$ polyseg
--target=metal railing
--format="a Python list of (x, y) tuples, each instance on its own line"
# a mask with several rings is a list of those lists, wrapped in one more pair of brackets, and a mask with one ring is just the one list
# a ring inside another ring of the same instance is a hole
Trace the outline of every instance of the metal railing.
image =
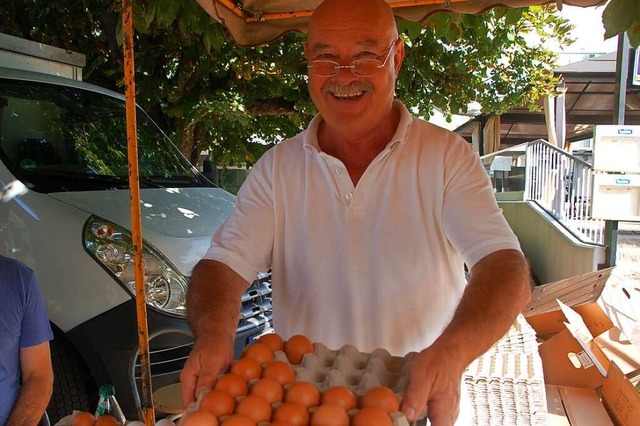
[(605, 245), (605, 221), (592, 218), (590, 214), (593, 183), (593, 174), (591, 164), (543, 140), (540, 139), (480, 157), (492, 180), (496, 193), (522, 192), (522, 199), (535, 202), (561, 225), (579, 240), (585, 243)]

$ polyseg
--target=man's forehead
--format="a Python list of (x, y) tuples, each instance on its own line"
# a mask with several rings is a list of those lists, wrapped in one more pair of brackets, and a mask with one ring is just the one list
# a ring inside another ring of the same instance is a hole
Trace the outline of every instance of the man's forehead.
[(381, 45), (381, 40), (378, 38), (364, 38), (359, 40), (358, 40), (347, 43), (343, 40), (339, 43), (332, 43), (325, 40), (307, 41), (308, 48), (312, 51), (327, 50), (334, 49), (340, 46), (350, 45), (354, 47), (362, 47), (364, 48), (377, 47)]

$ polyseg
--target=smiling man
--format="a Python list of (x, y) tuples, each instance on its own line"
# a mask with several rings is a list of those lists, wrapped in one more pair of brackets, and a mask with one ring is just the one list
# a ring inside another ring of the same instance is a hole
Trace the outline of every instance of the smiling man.
[[(238, 194), (235, 212), (215, 233), (209, 251), (194, 270), (187, 300), (188, 318), (197, 340), (181, 375), (185, 404), (193, 400), (198, 389), (212, 387), (217, 373), (227, 368), (233, 357), (233, 343), (242, 293), (258, 272), (272, 268), (274, 329), (286, 339), (299, 333), (335, 349), (349, 343), (366, 352), (382, 347), (399, 356), (416, 351), (401, 409), (410, 421), (427, 415), (434, 426), (452, 425), (458, 414), (461, 376), (465, 368), (503, 335), (530, 298), (529, 271), (516, 238), (506, 222), (496, 202), (490, 181), (477, 155), (463, 139), (450, 132), (411, 116), (405, 106), (394, 98), (395, 83), (405, 54), (390, 7), (383, 0), (325, 0), (314, 12), (309, 25), (305, 53), (308, 66), (309, 92), (319, 112), (304, 132), (275, 146), (258, 161)], [(467, 284), (464, 272), (465, 263), (471, 274)]]

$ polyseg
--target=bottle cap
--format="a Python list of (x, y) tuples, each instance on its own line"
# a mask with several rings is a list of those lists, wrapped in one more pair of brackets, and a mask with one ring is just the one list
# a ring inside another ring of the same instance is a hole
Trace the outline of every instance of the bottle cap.
[(115, 394), (115, 390), (113, 385), (110, 384), (100, 385), (99, 393), (100, 397), (105, 397), (114, 396)]

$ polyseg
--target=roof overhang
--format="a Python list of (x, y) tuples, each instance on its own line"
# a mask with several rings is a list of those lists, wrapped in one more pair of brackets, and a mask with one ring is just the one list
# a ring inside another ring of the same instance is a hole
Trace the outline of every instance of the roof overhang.
[[(555, 70), (555, 74), (562, 78), (565, 88), (564, 101), (565, 107), (566, 141), (574, 141), (592, 138), (594, 125), (615, 124), (616, 110), (616, 51), (561, 67)], [(501, 147), (512, 146), (538, 139), (548, 140), (548, 136), (542, 100), (538, 103), (539, 111), (532, 111), (525, 107), (515, 107), (500, 116)], [(624, 120), (626, 125), (640, 125), (640, 86), (635, 86), (630, 83), (626, 86)], [(469, 140), (473, 131), (474, 120), (457, 127), (456, 132)], [(476, 117), (475, 122), (482, 121), (484, 117)]]

